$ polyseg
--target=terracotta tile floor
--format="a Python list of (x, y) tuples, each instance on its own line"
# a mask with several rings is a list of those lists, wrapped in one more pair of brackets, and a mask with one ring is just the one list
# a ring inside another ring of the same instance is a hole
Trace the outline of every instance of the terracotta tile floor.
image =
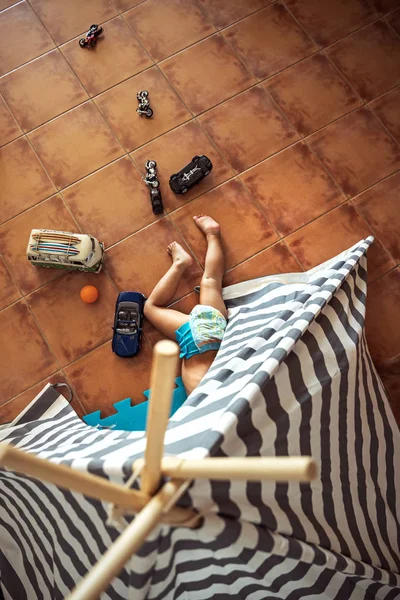
[[(149, 383), (152, 346), (161, 336), (146, 322), (141, 355), (131, 360), (118, 359), (110, 349), (113, 307), (118, 290), (133, 289), (148, 294), (170, 263), (164, 247), (174, 238), (184, 244), (196, 259), (178, 289), (173, 306), (188, 313), (198, 299), (192, 289), (200, 280), (205, 250), (204, 240), (190, 218), (194, 213), (208, 212), (221, 222), (227, 263), (226, 285), (274, 273), (309, 269), (371, 233), (377, 238), (369, 254), (369, 294), (366, 329), (371, 351), (391, 398), (395, 414), (400, 417), (400, 0), (64, 0), (0, 0), (0, 329), (2, 356), (0, 363), (0, 422), (7, 422), (29, 403), (47, 381), (68, 381), (75, 391), (73, 405), (80, 416), (100, 408), (105, 416), (113, 411), (112, 404), (128, 396), (138, 403)], [(99, 276), (33, 268), (24, 257), (28, 235), (32, 227), (88, 232), (107, 244), (105, 268)], [(209, 156), (215, 166), (210, 176), (183, 197), (171, 193), (167, 178), (200, 152)], [(157, 160), (165, 211), (160, 217), (152, 213), (147, 190), (141, 179), (146, 158)], [(93, 22), (104, 25), (104, 35), (94, 49), (81, 49), (77, 41)], [(136, 92), (148, 88), (155, 115), (150, 121), (136, 114)], [(101, 293), (95, 305), (84, 305), (78, 295), (82, 285), (94, 282)]]

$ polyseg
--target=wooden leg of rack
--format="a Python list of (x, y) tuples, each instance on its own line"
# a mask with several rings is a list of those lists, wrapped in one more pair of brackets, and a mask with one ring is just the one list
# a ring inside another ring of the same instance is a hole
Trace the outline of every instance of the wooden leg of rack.
[(164, 508), (176, 492), (182, 483), (181, 481), (168, 481), (156, 495), (152, 497), (146, 505), (95, 565), (79, 583), (66, 600), (97, 600), (100, 595), (120, 572), (125, 564), (133, 554), (139, 550), (148, 536), (160, 521)]
[[(238, 480), (259, 481), (263, 480), (286, 481), (309, 481), (315, 478), (317, 471), (316, 462), (310, 457), (240, 457), (192, 459), (181, 459), (177, 457), (163, 457), (161, 464), (162, 475), (175, 478), (188, 479), (205, 478), (215, 480)], [(143, 459), (136, 459), (135, 468), (143, 464)]]
[(10, 469), (47, 482), (54, 484), (58, 487), (81, 493), (89, 497), (107, 501), (138, 513), (145, 505), (150, 497), (141, 491), (131, 490), (119, 484), (111, 482), (101, 477), (85, 472), (81, 472), (66, 465), (60, 465), (39, 457), (7, 444), (0, 444), (0, 464)]
[(155, 345), (153, 362), (151, 374), (151, 391), (150, 395), (146, 431), (147, 443), (144, 456), (144, 466), (141, 477), (141, 487), (145, 494), (152, 495), (157, 491), (161, 480), (161, 461), (164, 450), (164, 437), (169, 417), (177, 363), (179, 351), (177, 343), (167, 340), (162, 340)]

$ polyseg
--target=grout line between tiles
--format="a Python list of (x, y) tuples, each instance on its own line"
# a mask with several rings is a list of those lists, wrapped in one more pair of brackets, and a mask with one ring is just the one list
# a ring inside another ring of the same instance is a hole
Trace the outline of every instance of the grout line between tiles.
[(359, 93), (358, 91), (353, 85), (347, 77), (341, 70), (339, 67), (327, 52), (324, 49), (321, 51), (325, 57), (334, 69), (341, 77), (347, 84), (355, 95), (360, 101), (361, 102), (361, 106), (365, 105), (366, 101)]
[(286, 0), (280, 0), (281, 3), (286, 10), (287, 12), (297, 24), (303, 32), (313, 44), (316, 48), (321, 49), (322, 47), (311, 35), (308, 31), (305, 26), (302, 25), (302, 24), (293, 13), (287, 5)]
[(383, 249), (387, 254), (395, 263), (397, 266), (397, 261), (392, 255), (376, 232), (375, 228), (371, 225), (367, 219), (354, 203), (353, 199), (349, 201), (349, 202), (355, 211), (358, 215), (371, 231), (374, 236), (380, 243)]
[(366, 102), (366, 105), (370, 105), (374, 103), (376, 101), (380, 99), (387, 94), (397, 89), (398, 88), (400, 88), (400, 83), (398, 83), (391, 88), (382, 93), (375, 97), (373, 99)]
[(40, 325), (30, 306), (28, 302), (26, 302), (26, 298), (24, 296), (23, 301), (32, 317), (42, 337), (50, 352), (53, 357), (56, 364), (58, 366), (57, 371), (61, 369), (61, 365), (49, 342)]
[(377, 277), (367, 282), (369, 287), (371, 284), (375, 284), (384, 277), (390, 273), (398, 269), (399, 269), (399, 264), (395, 264), (397, 265), (391, 268), (387, 271), (385, 273), (381, 274)]
[(400, 143), (387, 127), (383, 121), (378, 115), (375, 111), (373, 107), (366, 103), (365, 108), (365, 109), (370, 111), (375, 118), (384, 130), (389, 136), (398, 148), (400, 149)]
[[(211, 16), (209, 16), (207, 12), (207, 16), (210, 21), (219, 32), (239, 23), (249, 17), (252, 16), (257, 13), (268, 7), (278, 3), (279, 0), (275, 0), (269, 4), (258, 9), (232, 22), (228, 25), (222, 27), (218, 27), (212, 20)], [(207, 10), (200, 5), (200, 8), (205, 14)], [(198, 1), (196, 0), (195, 0), (198, 5), (199, 5)]]
[(15, 301), (14, 301), (1, 309), (0, 310), (0, 311), (17, 302), (23, 297), (23, 293), (17, 281), (14, 277), (12, 271), (9, 267), (3, 253), (0, 252), (0, 256), (2, 261), (11, 280), (20, 295), (20, 297)]
[(42, 20), (40, 16), (35, 10), (33, 6), (31, 4), (30, 0), (26, 0), (27, 6), (28, 4), (34, 14), (41, 24), (51, 39), (56, 48), (57, 46), (57, 44), (51, 33), (47, 28)]

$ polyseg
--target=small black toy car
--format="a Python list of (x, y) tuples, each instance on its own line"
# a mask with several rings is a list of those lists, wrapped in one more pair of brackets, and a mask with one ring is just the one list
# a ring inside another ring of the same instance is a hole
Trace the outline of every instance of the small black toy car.
[(121, 357), (130, 357), (135, 355), (139, 352), (141, 345), (141, 338), (144, 308), (146, 298), (143, 294), (136, 292), (130, 292), (124, 291), (119, 294), (116, 303), (114, 322), (113, 328), (114, 332), (112, 340), (112, 351)]
[(150, 197), (152, 205), (152, 209), (154, 214), (162, 214), (164, 211), (162, 200), (161, 193), (159, 189), (150, 189)]
[(164, 210), (163, 206), (162, 201), (161, 193), (159, 189), (160, 184), (157, 175), (156, 169), (157, 163), (153, 160), (147, 160), (145, 165), (146, 171), (146, 175), (143, 179), (145, 183), (149, 186), (150, 190), (150, 198), (152, 205), (152, 209), (154, 214), (162, 214)]
[(91, 25), (89, 30), (86, 34), (86, 37), (79, 40), (79, 44), (82, 48), (85, 47), (92, 47), (96, 45), (97, 41), (97, 37), (103, 33), (103, 27), (96, 25), (98, 24), (93, 24), (94, 25)]
[(137, 99), (139, 103), (139, 105), (137, 109), (136, 110), (140, 115), (144, 115), (149, 118), (153, 117), (153, 111), (150, 106), (150, 102), (148, 98), (149, 92), (146, 90), (142, 90), (137, 93)]
[(169, 182), (171, 189), (177, 194), (184, 194), (194, 185), (198, 183), (211, 172), (213, 166), (210, 160), (204, 155), (199, 155), (192, 158), (192, 161), (188, 164), (176, 174), (171, 175)]

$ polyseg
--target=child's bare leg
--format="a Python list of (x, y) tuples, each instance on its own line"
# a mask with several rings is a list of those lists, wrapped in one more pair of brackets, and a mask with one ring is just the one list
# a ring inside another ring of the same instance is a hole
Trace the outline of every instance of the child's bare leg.
[(198, 215), (193, 217), (196, 224), (203, 232), (206, 236), (208, 246), (205, 261), (205, 267), (200, 286), (200, 303), (212, 306), (220, 311), (227, 318), (227, 311), (222, 296), (222, 281), (224, 273), (224, 256), (220, 238), (220, 226), (215, 220), (208, 216), (204, 215)]
[(145, 304), (144, 313), (146, 317), (158, 330), (169, 338), (175, 340), (175, 330), (189, 320), (189, 315), (165, 307), (168, 303), (172, 301), (182, 277), (187, 268), (191, 265), (192, 259), (186, 251), (176, 241), (168, 246), (167, 252), (171, 255), (173, 261), (171, 267), (154, 288)]

